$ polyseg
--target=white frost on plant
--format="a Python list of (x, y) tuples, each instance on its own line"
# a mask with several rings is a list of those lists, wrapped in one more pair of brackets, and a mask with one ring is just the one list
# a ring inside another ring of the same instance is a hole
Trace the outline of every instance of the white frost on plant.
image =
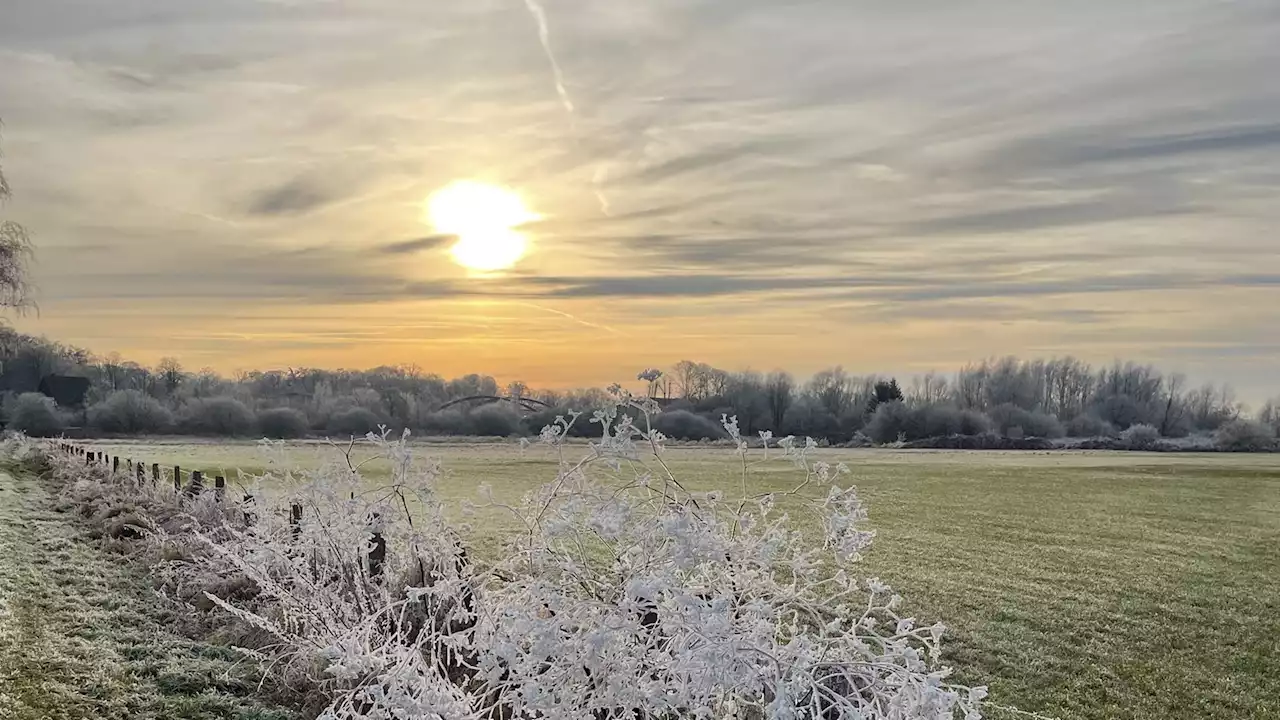
[[(978, 718), (985, 689), (954, 686), (940, 656), (944, 626), (898, 615), (899, 597), (877, 579), (855, 580), (856, 562), (872, 541), (865, 508), (853, 487), (840, 485), (849, 468), (815, 459), (816, 442), (762, 434), (758, 459), (739, 434), (736, 418), (722, 418), (742, 471), (736, 487), (692, 492), (664, 461), (663, 437), (649, 426), (657, 405), (613, 387), (613, 404), (589, 415), (599, 434), (573, 459), (567, 437), (587, 415), (560, 416), (538, 436), (558, 457), (556, 475), (516, 504), (504, 504), (486, 487), (468, 509), (498, 510), (515, 516), (522, 529), (511, 534), (498, 561), (486, 565), (468, 557), (436, 491), (439, 467), (418, 461), (406, 435), (371, 434), (363, 443), (392, 466), (388, 480), (370, 479), (347, 446), (339, 461), (313, 472), (271, 468), (278, 475), (241, 478), (268, 487), (287, 481), (290, 491), (274, 500), (258, 491), (253, 524), (237, 511), (206, 515), (183, 530), (203, 550), (175, 563), (169, 575), (245, 579), (255, 591), (246, 597), (208, 595), (217, 607), (275, 639), (257, 652), (277, 671), (304, 675), (333, 699), (321, 717), (346, 720), (422, 717), (457, 719), (494, 717), (590, 720), (677, 717), (789, 720)], [(777, 492), (753, 493), (747, 476), (770, 457), (770, 447), (798, 470), (795, 484)], [(380, 577), (370, 578), (376, 532), (388, 548)], [(303, 507), (300, 523), (290, 519), (293, 502)], [(84, 470), (66, 460), (65, 473)]]

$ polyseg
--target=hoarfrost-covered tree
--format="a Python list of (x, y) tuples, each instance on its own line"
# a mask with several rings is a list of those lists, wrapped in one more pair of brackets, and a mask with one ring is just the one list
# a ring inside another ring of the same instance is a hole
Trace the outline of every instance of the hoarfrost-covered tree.
[[(14, 221), (6, 219), (0, 214), (0, 306), (21, 310), (30, 304), (29, 289), (27, 282), (27, 266), (33, 251), (28, 232), (22, 225)], [(0, 165), (0, 213), (11, 196), (11, 189)]]

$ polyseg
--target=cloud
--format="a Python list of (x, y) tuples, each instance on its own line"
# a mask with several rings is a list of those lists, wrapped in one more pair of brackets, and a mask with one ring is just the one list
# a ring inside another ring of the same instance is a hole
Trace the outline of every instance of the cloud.
[[(2, 210), (31, 229), (41, 252), (36, 277), (46, 309), (65, 299), (100, 309), (269, 305), (283, 315), (329, 307), (372, 314), (394, 303), (537, 303), (573, 315), (620, 305), (655, 326), (674, 316), (701, 317), (707, 336), (729, 331), (717, 319), (730, 302), (743, 316), (783, 311), (809, 331), (841, 337), (865, 323), (864, 307), (896, 321), (961, 319), (1004, 332), (990, 343), (1047, 344), (1013, 321), (1023, 317), (1077, 328), (1069, 342), (1111, 346), (1145, 318), (1152, 347), (1174, 346), (1230, 323), (1233, 344), (1263, 347), (1252, 324), (1280, 324), (1280, 309), (1260, 303), (1246, 319), (1221, 305), (1274, 290), (1280, 262), (1274, 250), (1276, 167), (1280, 165), (1280, 89), (1269, 70), (1280, 63), (1280, 14), (1270, 0), (1223, 4), (1170, 0), (1159, 7), (1119, 3), (929, 2), (919, 8), (828, 0), (790, 5), (753, 0), (599, 0), (588, 8), (548, 2), (547, 19), (574, 113), (568, 118), (551, 82), (536, 28), (518, 3), (303, 3), (46, 0), (18, 4), (0, 29), (0, 97), (5, 98), (4, 167), (16, 195)], [(467, 279), (438, 251), (449, 239), (421, 234), (421, 201), (434, 189), (465, 177), (516, 187), (547, 220), (529, 228), (532, 252), (518, 272), (498, 281)], [(730, 346), (745, 364), (774, 365), (796, 342)], [(928, 354), (950, 339), (901, 337), (899, 346)], [(510, 338), (515, 321), (495, 311), (483, 327)], [(119, 329), (68, 318), (67, 327), (107, 336)], [(1123, 314), (1089, 305), (1123, 293)], [(1160, 325), (1175, 300), (1184, 322)], [(609, 352), (595, 345), (582, 351), (583, 363)]]
[(322, 207), (334, 200), (336, 196), (310, 179), (299, 177), (278, 186), (261, 192), (251, 199), (246, 208), (249, 214), (259, 216), (282, 216), (303, 214)]
[(1137, 138), (1127, 143), (1118, 145), (1085, 147), (1067, 153), (1068, 157), (1075, 162), (1115, 162), (1185, 156), (1206, 153), (1236, 153), (1280, 147), (1280, 125), (1272, 125), (1209, 130), (1198, 132)]
[(1196, 206), (1153, 198), (1131, 197), (1107, 197), (1099, 199), (1024, 206), (1006, 209), (990, 210), (942, 216), (903, 225), (898, 231), (904, 235), (953, 234), (990, 234), (1013, 233), (1050, 228), (1069, 227), (1181, 214), (1190, 214), (1200, 211)]
[(727, 295), (746, 295), (784, 291), (808, 291), (836, 288), (884, 286), (887, 280), (872, 278), (829, 277), (742, 276), (706, 274), (699, 275), (614, 276), (606, 277), (532, 277), (524, 280), (523, 287), (530, 288), (542, 296), (567, 298), (578, 297), (711, 297)]
[(397, 242), (382, 246), (379, 250), (382, 254), (396, 255), (411, 254), (426, 250), (436, 249), (454, 240), (454, 236), (448, 235), (431, 235)]
[(1229, 126), (1213, 126), (1189, 132), (1151, 134), (1139, 125), (1127, 122), (1110, 126), (1082, 130), (1071, 128), (1052, 134), (1012, 139), (991, 166), (1009, 171), (1032, 172), (1048, 170), (1080, 172), (1096, 166), (1103, 172), (1127, 171), (1126, 177), (1154, 180), (1177, 178), (1177, 175), (1137, 174), (1136, 169), (1163, 161), (1184, 163), (1234, 157), (1248, 162), (1258, 155), (1280, 150), (1280, 124), (1233, 124)]
[[(706, 298), (726, 296), (761, 296), (785, 293), (795, 298), (819, 301), (840, 298), (906, 303), (964, 299), (1018, 298), (1192, 289), (1265, 288), (1280, 286), (1280, 273), (1203, 274), (1145, 272), (1082, 278), (1031, 277), (1019, 280), (902, 273), (882, 273), (863, 277), (821, 276), (661, 275), (650, 276), (530, 277), (497, 283), (489, 289), (500, 294), (557, 298)], [(432, 286), (436, 292), (466, 292), (464, 285)], [(1024, 314), (1038, 314), (1039, 309), (1028, 312), (1024, 307)]]

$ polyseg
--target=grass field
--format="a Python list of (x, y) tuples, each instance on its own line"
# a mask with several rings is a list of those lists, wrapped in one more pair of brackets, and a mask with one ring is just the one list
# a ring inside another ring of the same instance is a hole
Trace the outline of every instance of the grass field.
[[(942, 620), (952, 628), (949, 656), (964, 681), (990, 684), (993, 701), (1059, 718), (1280, 718), (1280, 456), (1151, 454), (829, 450), (823, 457), (848, 463), (879, 535), (861, 570), (886, 580), (907, 598), (910, 612), (921, 618)], [(421, 451), (444, 462), (444, 495), (470, 499), (482, 481), (512, 500), (554, 475), (554, 460), (545, 448), (521, 452), (512, 445), (428, 444)], [(252, 444), (154, 442), (102, 444), (113, 454), (213, 473), (262, 467)], [(727, 449), (674, 448), (669, 459), (677, 474), (699, 488), (734, 487), (738, 471)], [(497, 552), (510, 521), (497, 516), (478, 521), (472, 543), (480, 553)], [(797, 477), (789, 465), (779, 462), (751, 474), (754, 489), (783, 489)], [(332, 450), (312, 444), (295, 446), (292, 459), (300, 465), (317, 464)]]
[(145, 569), (93, 547), (72, 517), (55, 511), (55, 498), (39, 479), (0, 471), (0, 718), (7, 720), (175, 720), (286, 720), (295, 714), (255, 698), (259, 680), (255, 669), (230, 649), (191, 640), (176, 632), (179, 618), (154, 596)]

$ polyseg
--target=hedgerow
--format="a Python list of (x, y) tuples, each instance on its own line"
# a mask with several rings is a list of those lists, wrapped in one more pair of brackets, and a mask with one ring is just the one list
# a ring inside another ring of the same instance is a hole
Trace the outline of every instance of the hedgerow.
[[(55, 453), (52, 471), (68, 483), (68, 502), (123, 542), (149, 553), (165, 591), (176, 598), (215, 609), (245, 629), (243, 651), (291, 686), (309, 685), (324, 705), (318, 717), (348, 720), (396, 718), (676, 718), (977, 718), (986, 689), (955, 686), (940, 658), (945, 626), (901, 615), (902, 599), (876, 578), (856, 579), (857, 561), (873, 540), (864, 506), (848, 480), (849, 470), (815, 457), (817, 442), (759, 432), (759, 450), (750, 449), (734, 418), (722, 418), (722, 429), (733, 445), (741, 481), (719, 491), (693, 493), (665, 462), (664, 435), (650, 426), (657, 407), (614, 388), (613, 403), (591, 415), (558, 416), (537, 438), (557, 456), (555, 475), (517, 504), (504, 503), (482, 486), (479, 500), (461, 510), (505, 513), (518, 522), (498, 560), (482, 563), (464, 552), (469, 527), (451, 522), (437, 488), (440, 468), (415, 456), (406, 434), (370, 433), (363, 443), (393, 468), (385, 481), (366, 477), (348, 445), (328, 467), (294, 470), (281, 443), (263, 442), (277, 458), (265, 473), (238, 477), (239, 488), (220, 503), (208, 492), (190, 495)], [(797, 479), (787, 491), (760, 494), (750, 491), (747, 476), (758, 464), (792, 463)], [(581, 426), (595, 427), (595, 439), (584, 448), (565, 442)]]

